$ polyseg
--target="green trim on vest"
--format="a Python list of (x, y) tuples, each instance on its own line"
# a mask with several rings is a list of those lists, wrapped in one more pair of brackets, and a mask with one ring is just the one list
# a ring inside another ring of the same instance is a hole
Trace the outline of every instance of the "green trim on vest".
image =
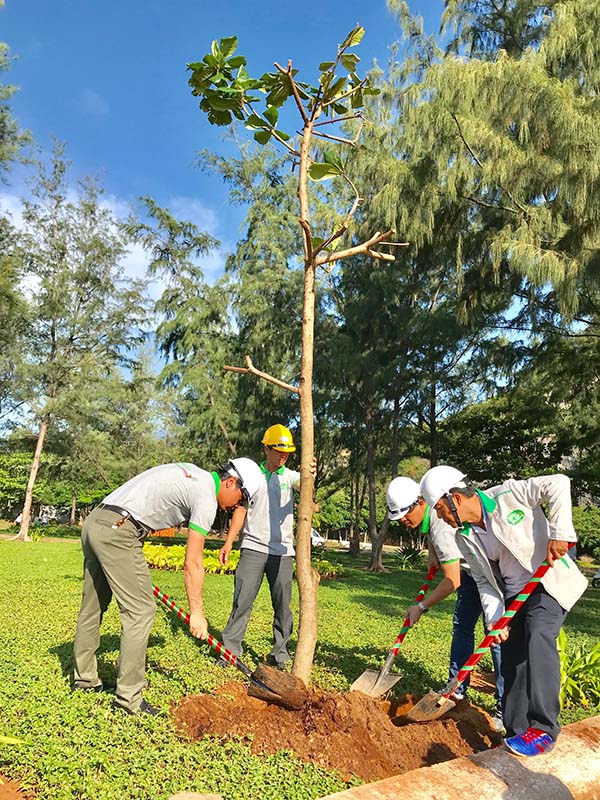
[(217, 472), (213, 471), (211, 471), (210, 475), (214, 478), (213, 479), (215, 486), (215, 492), (217, 496), (219, 492), (221, 485), (221, 480)]
[(425, 509), (423, 520), (421, 526), (421, 533), (428, 534), (430, 530), (430, 523), (431, 511), (430, 507), (426, 504)]
[(487, 513), (492, 513), (496, 510), (497, 506), (497, 502), (484, 492), (477, 489), (476, 491), (478, 495), (483, 507)]
[(285, 465), (283, 465), (279, 468), (273, 473), (269, 472), (266, 467), (266, 461), (264, 461), (260, 463), (260, 468), (263, 473), (263, 474), (268, 475), (276, 474), (281, 475), (283, 474), (285, 469)]

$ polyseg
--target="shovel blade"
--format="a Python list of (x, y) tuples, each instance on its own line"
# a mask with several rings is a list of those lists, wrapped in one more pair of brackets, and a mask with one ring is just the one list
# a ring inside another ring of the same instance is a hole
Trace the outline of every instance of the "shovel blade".
[(381, 671), (365, 670), (353, 683), (350, 687), (350, 691), (359, 691), (368, 696), (375, 697), (382, 696), (392, 689), (402, 676), (401, 674), (386, 674), (382, 675)]
[(426, 722), (436, 720), (452, 709), (456, 705), (455, 701), (443, 696), (442, 692), (437, 692), (432, 690), (426, 695), (401, 718), (410, 722)]

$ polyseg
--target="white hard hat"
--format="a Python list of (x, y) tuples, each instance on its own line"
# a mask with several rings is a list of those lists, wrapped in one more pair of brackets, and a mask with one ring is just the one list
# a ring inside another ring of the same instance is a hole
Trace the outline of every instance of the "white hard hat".
[(416, 502), (420, 494), (419, 486), (413, 479), (406, 477), (396, 477), (390, 483), (387, 488), (386, 497), (388, 509), (388, 515), (390, 520), (398, 520), (402, 519)]
[(254, 496), (258, 490), (263, 480), (263, 474), (259, 466), (252, 459), (244, 457), (234, 458), (225, 465), (225, 470), (231, 475), (240, 479), (242, 483), (242, 488), (247, 500), (251, 502)]
[(441, 497), (445, 495), (453, 488), (466, 486), (463, 479), (467, 476), (459, 470), (453, 467), (444, 465), (439, 465), (429, 470), (423, 477), (420, 484), (420, 492), (423, 497), (430, 508), (434, 507)]

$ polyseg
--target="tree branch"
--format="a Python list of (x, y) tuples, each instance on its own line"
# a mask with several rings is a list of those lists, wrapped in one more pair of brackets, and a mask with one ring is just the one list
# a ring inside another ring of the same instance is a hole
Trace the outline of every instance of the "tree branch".
[(264, 380), (280, 387), (292, 393), (299, 394), (299, 388), (284, 382), (270, 375), (255, 368), (249, 355), (246, 355), (245, 360), (246, 360), (247, 368), (224, 365), (223, 370), (248, 374), (252, 374)]
[[(383, 260), (395, 260), (392, 254), (383, 253), (373, 250), (373, 246), (386, 241), (395, 231), (389, 230), (383, 233), (377, 231), (370, 239), (363, 243), (335, 253), (329, 253), (319, 258), (315, 258), (315, 268), (331, 262), (341, 260), (357, 255), (364, 254), (368, 254), (375, 258)], [(409, 243), (395, 243), (389, 243), (395, 246), (408, 246)]]
[(277, 70), (288, 77), (292, 91), (296, 104), (304, 122), (307, 123), (309, 118), (306, 113), (305, 109), (298, 92), (292, 73), (292, 63), (289, 59), (287, 69), (285, 69), (275, 61), (274, 65)]

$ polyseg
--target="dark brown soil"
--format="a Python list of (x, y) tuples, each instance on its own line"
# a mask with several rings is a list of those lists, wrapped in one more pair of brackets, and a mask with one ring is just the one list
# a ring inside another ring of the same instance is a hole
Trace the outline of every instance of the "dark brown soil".
[(441, 719), (423, 724), (403, 724), (402, 716), (419, 698), (407, 695), (397, 703), (382, 702), (357, 692), (338, 694), (321, 691), (311, 691), (303, 710), (290, 711), (248, 696), (244, 684), (232, 682), (220, 687), (217, 695), (191, 695), (184, 698), (171, 710), (180, 734), (195, 739), (210, 735), (225, 739), (235, 737), (249, 740), (252, 752), (269, 754), (284, 749), (293, 750), (298, 757), (330, 771), (337, 770), (345, 781), (353, 775), (365, 781), (373, 781), (476, 752), (500, 744), (500, 736), (491, 729), (490, 719), (484, 711), (463, 701)]

